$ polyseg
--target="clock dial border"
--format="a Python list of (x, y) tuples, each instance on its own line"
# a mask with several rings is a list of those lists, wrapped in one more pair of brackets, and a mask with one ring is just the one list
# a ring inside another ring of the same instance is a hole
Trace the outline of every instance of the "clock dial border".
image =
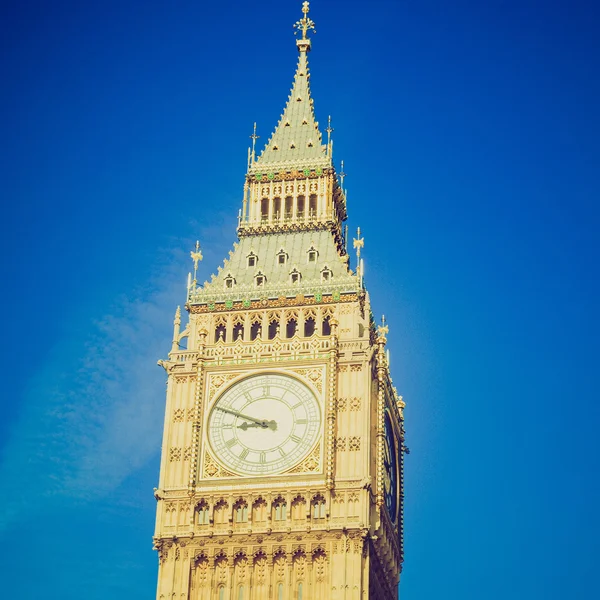
[[(205, 443), (212, 456), (222, 467), (242, 477), (262, 477), (286, 474), (309, 456), (321, 439), (323, 432), (323, 407), (321, 395), (306, 381), (292, 373), (285, 371), (269, 371), (256, 373), (241, 374), (218, 392), (208, 407), (205, 418)], [(290, 430), (281, 443), (267, 450), (270, 459), (254, 447), (245, 446), (239, 439), (240, 428), (246, 436), (252, 429), (251, 436), (270, 434), (271, 415), (261, 413), (254, 416), (251, 409), (240, 410), (244, 407), (242, 395), (248, 404), (264, 402), (272, 404), (273, 409), (287, 410), (291, 416), (285, 424)], [(251, 394), (255, 390), (269, 385), (283, 394), (279, 397)], [(242, 415), (238, 416), (218, 409), (219, 405)], [(222, 426), (230, 430), (226, 439)], [(265, 419), (263, 429), (259, 423), (260, 419)], [(241, 448), (240, 455), (231, 450)], [(295, 406), (290, 405), (293, 397)], [(279, 457), (272, 457), (278, 451)], [(247, 428), (239, 427), (245, 423)], [(290, 454), (283, 454), (288, 449)]]
[(399, 494), (399, 470), (397, 446), (396, 440), (389, 410), (386, 408), (384, 414), (384, 420), (385, 442), (391, 457), (390, 472), (392, 473), (389, 492), (384, 488), (384, 495), (385, 505), (389, 516), (392, 522), (396, 523), (399, 512), (399, 504), (398, 500)]

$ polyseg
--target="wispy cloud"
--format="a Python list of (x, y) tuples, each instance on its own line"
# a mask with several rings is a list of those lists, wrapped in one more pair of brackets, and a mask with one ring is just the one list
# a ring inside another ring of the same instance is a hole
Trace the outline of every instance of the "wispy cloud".
[[(37, 505), (46, 509), (54, 502), (67, 498), (78, 501), (94, 500), (109, 493), (159, 451), (164, 413), (166, 381), (164, 371), (156, 365), (157, 358), (165, 357), (170, 347), (174, 309), (185, 300), (185, 279), (189, 258), (182, 250), (171, 255), (167, 265), (157, 267), (157, 275), (142, 288), (115, 302), (110, 311), (76, 336), (58, 341), (42, 367), (33, 374), (21, 404), (21, 414), (2, 450), (0, 480), (14, 482), (14, 493), (5, 498), (0, 519), (0, 530), (12, 525)], [(206, 261), (199, 276), (206, 277), (222, 256), (232, 237), (230, 219), (223, 215), (207, 227), (195, 227), (204, 241)]]
[(157, 358), (164, 356), (170, 347), (171, 321), (175, 306), (184, 299), (183, 256), (179, 257), (142, 291), (116, 303), (113, 311), (100, 319), (77, 339), (66, 339), (58, 342), (40, 370), (33, 375), (23, 401), (21, 416), (3, 450), (0, 479), (13, 482), (16, 494), (5, 499), (0, 527), (6, 526), (35, 504), (46, 505), (63, 496), (85, 500), (100, 496), (113, 489), (134, 470), (141, 466), (158, 450), (165, 398), (164, 371), (155, 365)]

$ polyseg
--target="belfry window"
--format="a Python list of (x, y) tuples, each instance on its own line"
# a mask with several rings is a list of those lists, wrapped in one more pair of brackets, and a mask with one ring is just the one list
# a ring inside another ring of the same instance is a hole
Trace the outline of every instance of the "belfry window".
[(305, 204), (305, 196), (303, 195), (299, 195), (297, 199), (297, 209), (296, 216), (299, 218), (304, 218)]
[(301, 274), (296, 270), (295, 270), (290, 273), (290, 279), (292, 284), (296, 284), (300, 283), (301, 278)]
[(257, 263), (257, 256), (253, 253), (251, 253), (247, 258), (247, 263), (248, 267), (255, 267)]
[(225, 281), (225, 288), (229, 289), (233, 288), (233, 287), (235, 283), (235, 279), (230, 275), (229, 275), (225, 278), (224, 283)]
[(332, 277), (332, 271), (328, 268), (326, 267), (321, 271), (321, 275), (322, 281), (329, 281)]
[(261, 334), (261, 324), (260, 320), (256, 320), (252, 322), (251, 329), (251, 334), (250, 336), (252, 341), (258, 338)]
[(309, 197), (309, 217), (312, 219), (316, 218), (317, 214), (317, 195), (312, 193)]
[(322, 322), (322, 334), (323, 336), (327, 336), (331, 335), (331, 327), (330, 318), (328, 315)]
[(285, 265), (287, 261), (288, 255), (282, 248), (277, 255), (277, 264), (281, 265)]
[(256, 287), (263, 287), (266, 283), (266, 278), (262, 273), (258, 273), (255, 277), (255, 281)]
[(276, 197), (273, 201), (273, 216), (275, 220), (279, 220), (281, 217), (281, 199), (280, 197)]
[(291, 196), (286, 196), (285, 201), (285, 210), (284, 217), (287, 221), (287, 219), (291, 219), (293, 215), (293, 197)]
[(269, 217), (269, 199), (267, 198), (262, 198), (261, 203), (261, 220), (263, 221), (267, 221)]
[(314, 247), (311, 247), (308, 251), (307, 255), (308, 257), (308, 262), (317, 262), (318, 252)]

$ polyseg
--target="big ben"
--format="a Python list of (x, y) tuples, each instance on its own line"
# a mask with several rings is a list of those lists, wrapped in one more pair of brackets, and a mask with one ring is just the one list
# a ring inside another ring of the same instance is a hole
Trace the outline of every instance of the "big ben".
[(359, 232), (351, 241), (343, 224), (347, 218), (343, 174), (334, 167), (329, 124), (324, 138), (315, 116), (309, 83), (308, 57), (314, 25), (304, 1), (301, 19), (296, 23), (298, 62), (285, 110), (261, 153), (254, 144), (249, 153), (235, 243), (217, 273), (201, 285), (197, 280), (201, 249), (198, 243), (192, 253), (194, 269), (188, 281), (185, 325), (179, 307), (175, 313), (173, 343), (167, 359), (159, 361), (167, 373), (167, 391), (154, 542), (159, 558), (157, 599), (198, 600), (390, 600), (396, 598), (403, 557), (403, 402), (392, 382), (386, 350), (388, 326), (375, 324), (360, 257), (364, 241)]

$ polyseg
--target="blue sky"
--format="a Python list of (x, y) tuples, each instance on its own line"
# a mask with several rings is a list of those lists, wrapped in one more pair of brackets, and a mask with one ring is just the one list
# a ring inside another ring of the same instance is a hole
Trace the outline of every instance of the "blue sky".
[[(592, 2), (493, 1), (483, 2), (314, 0), (311, 15), (317, 24), (310, 61), (317, 119), (333, 115), (335, 160), (345, 159), (351, 231), (362, 227), (367, 281), (376, 315), (387, 315), (394, 381), (407, 402), (406, 559), (401, 586), (401, 600), (600, 597), (595, 561), (600, 550), (598, 425), (598, 229), (600, 106), (598, 9)], [(0, 422), (1, 539), (4, 594), (25, 599), (147, 599), (155, 593), (156, 557), (151, 548), (165, 383), (156, 361), (169, 351), (174, 309), (184, 298), (190, 248), (198, 237), (204, 249), (203, 279), (216, 269), (233, 243), (252, 123), (256, 121), (264, 144), (285, 104), (297, 56), (291, 26), (300, 15), (300, 1), (248, 3), (108, 2), (3, 3), (0, 14), (2, 261), (4, 322), (2, 418)]]

